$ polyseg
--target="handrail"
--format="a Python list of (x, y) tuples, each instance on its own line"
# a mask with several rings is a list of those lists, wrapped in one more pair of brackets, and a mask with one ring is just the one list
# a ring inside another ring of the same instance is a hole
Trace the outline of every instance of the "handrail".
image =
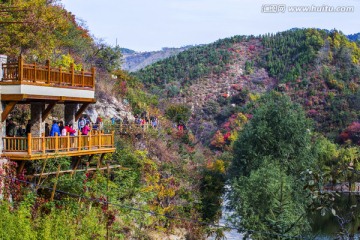
[(80, 71), (75, 70), (74, 65), (75, 64), (71, 64), (69, 70), (63, 69), (62, 67), (56, 68), (50, 66), (50, 61), (46, 61), (46, 65), (29, 64), (25, 64), (21, 55), (18, 62), (19, 63), (8, 63), (2, 64), (3, 74), (1, 82), (0, 80), (0, 85), (9, 84), (25, 84), (44, 85), (48, 86), (71, 87), (90, 88), (94, 89), (95, 85), (95, 68), (93, 67), (90, 72), (85, 72), (83, 69)]
[[(151, 123), (140, 124), (134, 123), (125, 124), (123, 123), (117, 123), (113, 124), (109, 123), (111, 124), (105, 124), (103, 125), (103, 129), (110, 130), (110, 131), (113, 130), (122, 133), (134, 132), (134, 131), (138, 132), (139, 131), (143, 131), (143, 132), (147, 131), (151, 128), (154, 128), (152, 125)], [(157, 127), (154, 127), (156, 128), (159, 127), (159, 122), (157, 122)]]
[(64, 136), (59, 136), (45, 137), (44, 135), (39, 137), (34, 137), (30, 134), (26, 137), (3, 137), (3, 152), (27, 152), (30, 157), (33, 154), (43, 153), (50, 152), (70, 152), (74, 151), (79, 152), (90, 150), (113, 148), (115, 147), (114, 140), (114, 131), (109, 134), (105, 134), (101, 131), (94, 131), (93, 133), (89, 131), (89, 135), (85, 135), (71, 136), (70, 135)]

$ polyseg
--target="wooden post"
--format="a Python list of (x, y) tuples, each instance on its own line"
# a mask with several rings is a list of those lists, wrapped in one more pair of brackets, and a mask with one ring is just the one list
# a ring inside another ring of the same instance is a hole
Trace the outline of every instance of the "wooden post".
[(96, 73), (95, 67), (93, 67), (91, 68), (92, 80), (92, 88), (95, 89), (95, 71)]
[(99, 131), (98, 134), (98, 144), (99, 142), (98, 148), (100, 149), (102, 145), (102, 141), (101, 143), (102, 139), (102, 131)]
[(60, 170), (60, 163), (58, 166), (56, 177), (56, 179), (54, 183), (51, 195), (50, 201), (53, 201), (56, 189), (58, 179)]
[(81, 157), (77, 157), (76, 156), (77, 160), (73, 169), (72, 174), (73, 174), (78, 167), (81, 161)]
[(82, 86), (83, 88), (85, 84), (85, 80), (84, 69), (81, 69), (82, 79)]
[(81, 151), (81, 133), (82, 132), (78, 131), (78, 151)]
[(77, 157), (77, 161), (74, 167), (72, 172), (71, 173), (71, 178), (76, 171), (78, 167), (78, 165), (79, 165), (81, 161), (81, 157)]
[(101, 160), (102, 159), (98, 158), (97, 165), (96, 169), (97, 167), (97, 169), (101, 168)]
[(51, 73), (50, 62), (49, 60), (46, 60), (47, 72), (47, 83), (50, 84), (51, 80), (50, 82), (51, 78), (50, 80), (51, 77)]
[(31, 133), (28, 133), (27, 137), (28, 143), (28, 147), (27, 152), (28, 150), (28, 155), (30, 156), (32, 152), (32, 146), (31, 137)]
[(63, 81), (63, 77), (62, 79), (61, 74), (62, 70), (60, 65), (59, 70), (59, 85), (61, 85)]
[(114, 136), (115, 132), (114, 129), (111, 133), (111, 146), (114, 147)]
[(89, 142), (88, 147), (89, 151), (92, 147), (92, 131), (90, 130), (88, 134), (88, 140)]
[(59, 142), (58, 133), (55, 133), (55, 152), (59, 151), (58, 150), (58, 148)]
[(21, 163), (20, 163), (18, 168), (17, 171), (18, 174), (21, 174), (25, 166), (26, 161), (21, 161)]
[(63, 75), (62, 70), (62, 66), (60, 66), (59, 69), (59, 78), (61, 80), (59, 80), (61, 84), (63, 81)]
[(34, 77), (33, 82), (36, 83), (37, 75), (37, 67), (36, 69), (37, 65), (35, 61), (34, 66)]
[[(37, 185), (38, 186), (39, 186), (41, 181), (42, 175), (44, 172), (46, 165), (48, 157), (48, 154), (43, 164), (42, 171), (41, 171)], [(38, 187), (35, 188), (38, 189)]]
[(71, 133), (67, 132), (67, 151), (70, 152), (70, 134)]
[(74, 67), (74, 63), (72, 63), (70, 64), (71, 78), (71, 86), (75, 86), (75, 76)]
[(19, 67), (18, 65), (18, 72), (19, 70), (18, 74), (18, 78), (19, 82), (22, 82), (23, 80), (23, 57), (21, 54), (19, 57), (18, 63)]
[(45, 135), (46, 134), (42, 133), (42, 149), (43, 155), (46, 151), (46, 140)]
[(107, 181), (108, 179), (107, 186), (107, 191), (109, 191), (109, 186), (108, 185), (110, 184), (108, 184), (110, 176), (110, 165), (111, 164), (107, 163), (107, 176), (108, 174), (107, 178), (108, 177)]
[(86, 171), (85, 171), (87, 174), (89, 167), (89, 162), (86, 162)]

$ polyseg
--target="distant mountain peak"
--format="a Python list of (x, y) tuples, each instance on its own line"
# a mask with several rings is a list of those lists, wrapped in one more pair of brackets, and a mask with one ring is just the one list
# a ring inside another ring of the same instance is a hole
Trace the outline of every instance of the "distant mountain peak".
[(354, 33), (356, 34), (347, 35), (348, 39), (352, 41), (356, 41), (360, 40), (360, 33)]
[(125, 48), (121, 48), (121, 49), (123, 56), (123, 60), (122, 69), (130, 72), (134, 72), (139, 70), (158, 61), (168, 58), (188, 49), (192, 47), (194, 47), (190, 45), (178, 48), (170, 47), (165, 47), (161, 49), (163, 50), (144, 52), (136, 52), (136, 51)]
[(126, 48), (120, 48), (122, 54), (125, 55), (132, 54), (136, 53), (136, 51)]

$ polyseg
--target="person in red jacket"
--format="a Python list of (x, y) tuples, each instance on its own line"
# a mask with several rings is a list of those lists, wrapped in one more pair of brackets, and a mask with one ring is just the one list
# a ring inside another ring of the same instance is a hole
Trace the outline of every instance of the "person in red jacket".
[(90, 124), (88, 121), (84, 127), (83, 126), (82, 133), (84, 135), (88, 135), (88, 133), (90, 130)]
[(75, 136), (76, 131), (77, 130), (73, 129), (73, 125), (72, 124), (68, 124), (65, 126), (66, 132), (70, 134), (70, 136)]

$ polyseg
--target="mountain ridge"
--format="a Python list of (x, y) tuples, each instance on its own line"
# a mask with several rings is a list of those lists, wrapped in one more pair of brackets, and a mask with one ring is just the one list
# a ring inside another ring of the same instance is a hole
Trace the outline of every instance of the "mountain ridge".
[(121, 48), (121, 49), (123, 56), (122, 61), (123, 59), (122, 66), (121, 64), (122, 69), (130, 72), (134, 72), (143, 68), (156, 62), (167, 58), (177, 54), (190, 48), (194, 46), (188, 45), (190, 46), (186, 46), (178, 48), (171, 48), (165, 47), (160, 50), (156, 51), (137, 52), (137, 51), (125, 48)]
[[(166, 59), (160, 61), (134, 73), (152, 92), (160, 97), (164, 108), (171, 102), (179, 104), (188, 104), (193, 113), (192, 118), (189, 124), (193, 131), (197, 132), (196, 136), (208, 143), (212, 136), (231, 115), (237, 112), (245, 112), (248, 104), (256, 100), (261, 93), (271, 90), (276, 90), (290, 95), (293, 100), (303, 105), (309, 116), (315, 120), (318, 131), (330, 134), (334, 139), (338, 133), (353, 121), (360, 118), (353, 99), (358, 99), (359, 92), (360, 58), (360, 47), (354, 42), (350, 42), (347, 37), (337, 30), (299, 29), (293, 29), (279, 33), (263, 35), (259, 37), (249, 36), (236, 36), (219, 40), (211, 44), (192, 48)], [(340, 106), (346, 103), (346, 108)]]

